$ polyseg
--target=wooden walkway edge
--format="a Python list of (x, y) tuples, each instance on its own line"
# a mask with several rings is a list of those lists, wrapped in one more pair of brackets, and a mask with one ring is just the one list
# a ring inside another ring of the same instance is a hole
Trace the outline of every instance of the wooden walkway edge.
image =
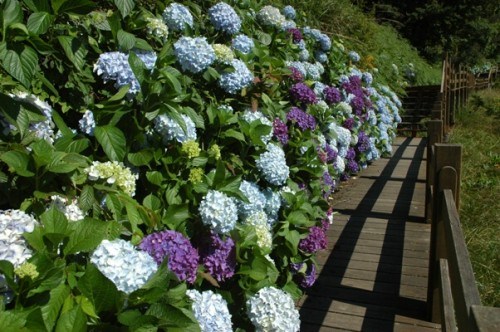
[(429, 260), (430, 226), (425, 223), (425, 140), (418, 138), (399, 138), (395, 140), (393, 157), (380, 159), (361, 172), (358, 177), (343, 184), (343, 189), (334, 195), (334, 211), (338, 212), (329, 231), (329, 249), (318, 255), (319, 275), (315, 285), (309, 289), (299, 302), (302, 325), (300, 331), (440, 331), (440, 325), (426, 321), (427, 276)]

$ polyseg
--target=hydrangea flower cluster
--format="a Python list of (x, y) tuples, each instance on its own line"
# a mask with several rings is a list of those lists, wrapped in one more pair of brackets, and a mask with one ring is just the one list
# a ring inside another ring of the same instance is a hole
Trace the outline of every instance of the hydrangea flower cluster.
[(360, 56), (357, 52), (353, 51), (351, 51), (348, 53), (349, 59), (353, 62), (359, 62), (360, 60)]
[(181, 149), (184, 154), (189, 158), (195, 158), (199, 156), (201, 151), (201, 150), (197, 141), (191, 140), (189, 140), (182, 143), (182, 147)]
[(147, 23), (146, 28), (147, 26), (148, 33), (158, 37), (163, 40), (167, 40), (169, 33), (168, 26), (166, 25), (162, 19), (159, 19), (155, 17), (151, 17), (147, 19)]
[(278, 214), (281, 207), (282, 202), (281, 200), (281, 196), (279, 192), (275, 192), (270, 188), (266, 188), (263, 192), (263, 193), (266, 198), (266, 204), (264, 210), (266, 213), (268, 217), (268, 222), (270, 227), (272, 227), (275, 222), (276, 222), (278, 218)]
[(223, 73), (220, 78), (219, 84), (222, 89), (228, 93), (235, 94), (245, 88), (251, 85), (254, 78), (253, 73), (249, 70), (244, 62), (238, 59), (231, 60), (231, 65), (234, 69), (234, 72), (227, 73)]
[(216, 62), (217, 61), (223, 64), (231, 64), (231, 63), (234, 59), (234, 53), (231, 48), (223, 44), (213, 44), (212, 47), (215, 53), (216, 58)]
[(273, 134), (278, 140), (280, 142), (284, 145), (288, 144), (289, 139), (288, 132), (288, 128), (284, 122), (280, 119), (279, 118), (275, 118), (273, 122)]
[(312, 38), (319, 46), (321, 50), (326, 52), (330, 50), (332, 45), (331, 40), (327, 35), (316, 29), (312, 29), (306, 26), (303, 30), (304, 35), (305, 35)]
[(164, 114), (161, 114), (155, 118), (154, 123), (154, 128), (157, 133), (163, 137), (163, 143), (166, 144), (171, 140), (175, 140), (180, 143), (183, 143), (187, 141), (194, 141), (197, 139), (197, 135), (195, 125), (193, 121), (187, 115), (181, 114), (182, 119), (183, 119), (186, 126), (187, 132), (184, 131), (177, 121)]
[(287, 114), (287, 120), (293, 122), (297, 124), (301, 130), (305, 130), (309, 129), (314, 130), (316, 127), (316, 121), (314, 117), (314, 116), (303, 111), (300, 108), (296, 107), (292, 107), (288, 113)]
[(199, 210), (202, 221), (204, 224), (210, 226), (211, 230), (219, 234), (225, 234), (232, 230), (235, 226), (238, 219), (238, 211), (235, 199), (229, 197), (223, 193), (215, 190), (209, 190), (207, 194), (200, 203)]
[(291, 263), (290, 267), (292, 272), (296, 275), (299, 280), (301, 286), (305, 288), (312, 287), (316, 280), (316, 265), (313, 263), (309, 264), (302, 262), (300, 263)]
[(143, 239), (139, 246), (140, 249), (148, 253), (159, 266), (165, 259), (168, 259), (167, 264), (168, 268), (182, 281), (186, 280), (187, 282), (192, 284), (196, 280), (196, 276), (199, 259), (198, 251), (192, 246), (189, 240), (182, 234), (176, 231), (169, 230), (153, 233), (143, 238)]
[(94, 132), (96, 124), (94, 118), (93, 112), (89, 110), (86, 110), (82, 117), (79, 121), (79, 125), (80, 131), (90, 136), (94, 136)]
[(247, 54), (251, 52), (255, 45), (254, 44), (253, 39), (245, 35), (241, 34), (239, 34), (232, 39), (232, 45), (233, 49), (234, 49), (241, 52), (245, 54)]
[(274, 144), (269, 143), (266, 147), (267, 151), (261, 154), (259, 158), (256, 161), (256, 165), (259, 170), (267, 182), (274, 185), (284, 185), (289, 175), (289, 168), (286, 163), (286, 160), (284, 152), (280, 147)]
[(294, 28), (292, 28), (287, 30), (287, 31), (292, 37), (292, 41), (296, 44), (297, 44), (303, 40), (303, 37), (301, 32), (300, 29)]
[(214, 50), (210, 44), (207, 41), (205, 37), (197, 37), (193, 38), (184, 36), (174, 43), (174, 52), (183, 70), (193, 73), (198, 73), (204, 70), (214, 62), (216, 58)]
[(245, 218), (256, 212), (264, 210), (266, 203), (266, 198), (264, 194), (260, 190), (259, 186), (254, 183), (245, 180), (241, 182), (239, 189), (243, 194), (249, 201), (249, 203), (246, 203), (240, 200), (237, 201), (238, 211), (239, 215), (243, 218)]
[(281, 28), (284, 22), (286, 21), (285, 16), (283, 16), (278, 8), (269, 5), (262, 8), (261, 8), (257, 14), (257, 18), (260, 23), (266, 26), (270, 26), (276, 28)]
[(314, 253), (320, 250), (327, 248), (328, 243), (327, 234), (326, 235), (327, 229), (324, 225), (320, 226), (314, 226), (309, 229), (309, 235), (305, 238), (300, 240), (299, 245), (299, 249), (307, 253)]
[(235, 11), (231, 6), (223, 2), (219, 2), (208, 10), (208, 12), (211, 22), (217, 30), (219, 30), (231, 35), (237, 33), (241, 28), (241, 19)]
[(323, 90), (324, 100), (330, 105), (335, 104), (340, 102), (342, 99), (341, 92), (337, 88), (328, 86)]
[(244, 224), (252, 226), (255, 232), (257, 238), (256, 242), (257, 246), (261, 249), (263, 253), (268, 254), (272, 251), (272, 236), (270, 227), (270, 223), (268, 219), (267, 214), (263, 211), (259, 211), (254, 213), (244, 220)]
[[(120, 88), (126, 85), (130, 86), (128, 93), (129, 97), (137, 94), (140, 90), (140, 86), (128, 62), (129, 55), (121, 52), (107, 52), (101, 54), (98, 60), (94, 65), (94, 72), (96, 72), (98, 76), (102, 76), (104, 83), (111, 81), (115, 81), (114, 87)], [(146, 69), (153, 70), (156, 60), (156, 55), (154, 52), (138, 51), (139, 50), (133, 52), (144, 62)]]
[(317, 98), (316, 95), (312, 89), (308, 87), (305, 83), (300, 82), (293, 85), (290, 89), (290, 93), (291, 99), (296, 102), (295, 103), (304, 105), (313, 104), (317, 102)]
[(53, 195), (51, 198), (53, 203), (59, 211), (61, 211), (69, 221), (78, 221), (84, 219), (85, 215), (78, 205), (78, 200), (75, 198), (71, 200), (68, 205), (68, 199), (64, 197), (57, 195)]
[(143, 286), (157, 270), (157, 265), (153, 259), (147, 253), (136, 250), (130, 242), (121, 239), (117, 239), (112, 241), (107, 240), (103, 240), (99, 246), (95, 250), (90, 257), (90, 261), (98, 268), (100, 272), (114, 283), (119, 290), (129, 294)]
[(125, 193), (133, 197), (135, 195), (136, 185), (136, 180), (138, 179), (138, 175), (133, 174), (130, 169), (124, 166), (123, 164), (116, 161), (109, 162), (104, 162), (94, 161), (91, 166), (84, 169), (84, 173), (88, 175), (88, 179), (91, 181), (96, 181), (100, 179), (106, 180), (106, 184), (107, 183), (112, 185), (115, 184)]
[(216, 280), (220, 282), (230, 278), (234, 275), (236, 268), (236, 257), (235, 244), (232, 238), (228, 236), (224, 241), (220, 236), (213, 232), (212, 231), (210, 238), (210, 243), (207, 244), (201, 252), (202, 262), (204, 266), (207, 270)]
[(12, 263), (16, 268), (28, 260), (32, 256), (32, 252), (27, 243), (23, 237), (23, 233), (31, 233), (37, 223), (34, 218), (22, 211), (18, 210), (0, 210), (0, 260), (6, 260)]
[(173, 3), (166, 7), (162, 15), (164, 21), (171, 30), (178, 31), (185, 31), (186, 26), (193, 27), (193, 18), (188, 8), (178, 3)]
[(296, 17), (296, 12), (294, 8), (292, 6), (288, 5), (282, 9), (282, 12), (286, 19), (294, 20)]
[(264, 287), (247, 300), (247, 313), (250, 320), (254, 326), (257, 332), (272, 331), (294, 332), (300, 330), (300, 319), (298, 310), (295, 307), (292, 297), (288, 293), (274, 287)]
[(186, 295), (193, 301), (192, 305), (192, 309), (195, 317), (198, 322), (202, 332), (210, 332), (214, 331), (227, 332), (231, 332), (232, 328), (231, 315), (228, 309), (227, 302), (223, 299), (221, 295), (217, 294), (210, 290), (199, 293), (197, 290), (187, 290)]

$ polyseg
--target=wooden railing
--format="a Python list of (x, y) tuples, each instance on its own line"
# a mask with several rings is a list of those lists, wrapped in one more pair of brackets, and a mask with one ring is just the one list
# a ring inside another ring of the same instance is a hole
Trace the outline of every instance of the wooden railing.
[(428, 121), (427, 162), (426, 208), (426, 219), (431, 225), (431, 245), (430, 252), (428, 294), (428, 309), (429, 317), (433, 322), (442, 323), (442, 331), (500, 331), (500, 308), (494, 308), (482, 306), (467, 248), (461, 228), (458, 210), (460, 202), (461, 158), (462, 147), (460, 145), (443, 143), (443, 122), (439, 120)]

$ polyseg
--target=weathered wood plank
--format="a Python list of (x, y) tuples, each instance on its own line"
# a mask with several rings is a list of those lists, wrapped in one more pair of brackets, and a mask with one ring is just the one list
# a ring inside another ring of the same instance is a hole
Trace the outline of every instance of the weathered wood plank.
[(472, 305), (471, 309), (472, 313), (473, 323), (473, 328), (480, 332), (496, 332), (500, 331), (500, 308), (496, 307), (486, 307), (478, 305)]
[(440, 291), (441, 313), (442, 328), (443, 332), (453, 332), (457, 331), (457, 328), (455, 320), (455, 316), (450, 278), (447, 260), (445, 259), (440, 259), (440, 271), (439, 275), (440, 283)]

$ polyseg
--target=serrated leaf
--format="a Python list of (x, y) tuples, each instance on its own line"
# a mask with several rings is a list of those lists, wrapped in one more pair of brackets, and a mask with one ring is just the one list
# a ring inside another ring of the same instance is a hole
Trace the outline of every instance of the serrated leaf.
[(220, 135), (223, 137), (231, 137), (243, 142), (245, 142), (245, 136), (240, 132), (233, 129), (229, 129), (227, 130)]
[(49, 0), (23, 0), (23, 2), (31, 11), (36, 12), (47, 12), (51, 11)]
[(122, 51), (126, 51), (130, 50), (135, 46), (136, 40), (135, 36), (132, 34), (120, 29), (117, 33), (117, 38), (119, 47)]
[(52, 23), (53, 21), (53, 17), (50, 13), (44, 12), (34, 12), (36, 13), (32, 13), (28, 19), (27, 23), (27, 27), (30, 33), (37, 35), (44, 34)]
[(47, 330), (50, 331), (53, 329), (62, 306), (65, 300), (70, 293), (70, 287), (64, 284), (60, 284), (60, 285), (50, 291), (50, 298), (47, 304), (42, 307), (42, 314)]
[(73, 63), (77, 70), (82, 71), (84, 66), (86, 62), (86, 57), (89, 51), (85, 47), (80, 39), (75, 37), (67, 36), (58, 36), (58, 40), (62, 47), (68, 59)]
[(49, 209), (44, 212), (40, 217), (40, 219), (44, 226), (44, 232), (47, 233), (66, 234), (68, 222), (64, 214), (53, 205)]
[(83, 15), (90, 13), (97, 5), (91, 1), (87, 0), (55, 0), (57, 1), (52, 1), (52, 5), (54, 12), (59, 14), (66, 13), (74, 14)]
[(118, 303), (120, 302), (121, 296), (114, 283), (107, 278), (92, 264), (88, 264), (84, 274), (78, 282), (78, 288), (84, 296), (88, 298), (92, 302), (97, 313), (104, 311), (115, 311), (118, 307)]
[(116, 127), (111, 126), (96, 126), (94, 133), (97, 140), (110, 160), (115, 161), (123, 161), (126, 151), (126, 141), (125, 136), (121, 130)]
[(199, 114), (193, 109), (189, 107), (184, 107), (183, 109), (183, 113), (185, 113), (194, 123), (197, 128), (201, 128), (204, 129), (205, 127), (204, 121), (203, 117)]
[(127, 159), (132, 165), (137, 166), (141, 166), (148, 165), (149, 163), (153, 158), (153, 154), (151, 151), (147, 150), (142, 150), (136, 153), (128, 153), (127, 155)]
[(132, 10), (134, 8), (135, 4), (134, 0), (114, 0), (114, 2), (121, 14), (123, 18), (124, 18), (129, 15), (129, 14)]
[(86, 219), (79, 221), (70, 223), (69, 227), (72, 232), (71, 236), (63, 251), (65, 255), (74, 254), (78, 252), (88, 252), (93, 250), (107, 237), (108, 223), (104, 221), (86, 218)]
[(16, 173), (21, 176), (26, 177), (31, 177), (36, 174), (29, 169), (29, 165), (30, 157), (25, 153), (19, 151), (15, 151), (11, 150), (0, 155), (0, 160), (6, 163), (11, 171)]
[(183, 204), (179, 205), (169, 205), (165, 213), (165, 219), (168, 221), (169, 225), (176, 229), (178, 229), (179, 225), (183, 222), (191, 217), (189, 210), (189, 208), (187, 204)]
[(147, 208), (154, 211), (155, 210), (157, 210), (161, 208), (161, 201), (159, 198), (152, 194), (149, 194), (149, 195), (145, 197), (143, 201), (143, 205)]
[(15, 332), (22, 331), (26, 325), (28, 313), (27, 312), (11, 311), (0, 311), (0, 330), (6, 332)]
[(180, 82), (175, 75), (168, 70), (168, 68), (165, 69), (161, 71), (162, 76), (166, 78), (167, 80), (167, 84), (172, 87), (177, 94), (181, 94), (182, 92), (182, 86)]
[(36, 70), (38, 63), (38, 56), (35, 50), (29, 46), (23, 45), (16, 45), (16, 49), (8, 49), (7, 44), (3, 41), (0, 45), (0, 59), (2, 63), (2, 67), (12, 76), (27, 88), (29, 88), (31, 84), (31, 80)]

